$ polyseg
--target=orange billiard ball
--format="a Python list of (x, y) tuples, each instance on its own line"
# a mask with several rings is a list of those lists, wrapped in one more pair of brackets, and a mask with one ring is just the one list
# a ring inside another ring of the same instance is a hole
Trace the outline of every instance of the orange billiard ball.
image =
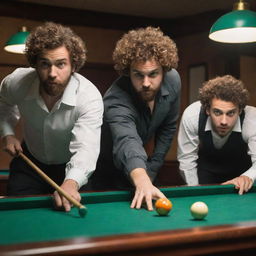
[(155, 203), (155, 207), (158, 214), (162, 216), (165, 215), (169, 215), (167, 214), (171, 211), (173, 204), (172, 206), (172, 202), (166, 198), (162, 198), (158, 199)]

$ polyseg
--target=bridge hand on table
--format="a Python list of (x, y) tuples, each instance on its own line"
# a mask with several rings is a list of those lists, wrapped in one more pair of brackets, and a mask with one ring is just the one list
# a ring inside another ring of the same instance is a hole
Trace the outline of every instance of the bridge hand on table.
[[(61, 186), (61, 188), (77, 201), (79, 202), (81, 201), (81, 197), (79, 191), (78, 193), (78, 188), (77, 183), (73, 180), (66, 180)], [(55, 204), (57, 208), (65, 208), (63, 209), (67, 212), (70, 211), (72, 206), (73, 206), (71, 202), (68, 201), (65, 197), (61, 195), (56, 191), (55, 191), (53, 195), (54, 196)]]
[(131, 177), (135, 186), (135, 194), (131, 204), (131, 208), (134, 208), (139, 209), (142, 207), (143, 203), (146, 203), (147, 209), (150, 211), (154, 210), (153, 209), (152, 199), (156, 200), (160, 198), (165, 198), (165, 196), (158, 188), (153, 185), (150, 179), (143, 168), (139, 168), (132, 170)]
[(244, 175), (239, 176), (231, 180), (229, 180), (221, 184), (224, 185), (233, 184), (238, 191), (239, 189), (238, 193), (241, 195), (246, 192), (248, 192), (251, 188), (253, 184), (253, 180), (250, 178)]

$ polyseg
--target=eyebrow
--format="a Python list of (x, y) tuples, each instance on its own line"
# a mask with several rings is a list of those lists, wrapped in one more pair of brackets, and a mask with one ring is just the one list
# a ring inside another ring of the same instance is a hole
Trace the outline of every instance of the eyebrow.
[[(225, 112), (225, 113), (232, 112), (237, 110), (237, 108), (232, 108), (234, 109), (231, 109)], [(223, 113), (224, 111), (218, 108), (213, 108), (214, 111), (219, 111)]]
[[(54, 62), (65, 61), (68, 59), (66, 58), (61, 58), (63, 59), (59, 59), (52, 61)], [(39, 60), (42, 60), (51, 62), (49, 59), (41, 57), (41, 59), (39, 56)]]
[(155, 69), (150, 71), (145, 73), (145, 72), (140, 71), (136, 69), (132, 69), (131, 71), (133, 72), (137, 72), (143, 74), (149, 74), (154, 72), (158, 72), (159, 70), (159, 68), (157, 68)]

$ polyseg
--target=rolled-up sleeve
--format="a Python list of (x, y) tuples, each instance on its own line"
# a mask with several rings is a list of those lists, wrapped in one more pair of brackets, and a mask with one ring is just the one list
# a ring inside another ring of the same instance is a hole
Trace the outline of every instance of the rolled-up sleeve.
[(250, 155), (252, 163), (252, 166), (242, 174), (240, 175), (244, 175), (247, 176), (253, 180), (254, 182), (256, 179), (256, 132), (255, 128), (256, 124), (256, 109), (255, 107), (247, 106), (245, 109), (245, 113), (246, 113), (245, 117), (242, 131), (242, 135), (244, 140), (248, 145), (248, 154)]
[[(105, 111), (105, 115), (106, 121), (110, 127), (111, 132), (113, 141), (113, 156), (114, 162), (117, 168), (125, 170), (128, 175), (131, 171), (136, 168), (142, 168), (146, 169), (146, 165), (147, 155), (143, 147), (143, 143), (137, 131), (136, 124), (136, 111), (133, 107), (120, 102), (111, 97), (106, 99), (107, 110)], [(110, 100), (111, 104), (107, 104)]]
[(66, 169), (66, 179), (72, 179), (76, 181), (80, 187), (87, 183), (88, 179), (96, 167), (96, 163), (99, 155), (100, 147), (100, 141), (101, 129), (103, 114), (103, 103), (101, 95), (95, 91), (95, 95), (91, 94), (88, 101), (84, 100), (85, 104), (81, 104), (77, 109), (78, 116), (73, 128), (72, 133), (69, 149), (72, 155), (70, 160), (67, 164)]
[(0, 136), (3, 137), (7, 135), (14, 135), (15, 133), (15, 127), (20, 117), (20, 115), (17, 107), (15, 104), (14, 99), (12, 95), (11, 89), (9, 85), (10, 83), (10, 75), (9, 75), (1, 82), (0, 89)]
[(180, 169), (185, 177), (185, 179), (188, 185), (198, 185), (197, 165), (198, 153), (199, 140), (198, 131), (198, 121), (199, 117), (200, 103), (196, 102), (191, 105), (184, 111), (180, 124), (178, 135), (178, 148), (177, 157), (180, 165)]

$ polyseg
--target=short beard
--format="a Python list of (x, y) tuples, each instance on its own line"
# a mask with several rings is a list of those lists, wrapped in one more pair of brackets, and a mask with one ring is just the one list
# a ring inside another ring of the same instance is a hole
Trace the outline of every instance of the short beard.
[(57, 96), (63, 93), (64, 90), (66, 86), (65, 86), (62, 84), (53, 84), (49, 85), (48, 83), (44, 83), (42, 84), (41, 85), (41, 90), (43, 90), (47, 95), (52, 96)]
[[(137, 92), (140, 98), (143, 102), (149, 102), (155, 99), (155, 98), (157, 94), (157, 92), (155, 91), (150, 90), (150, 94), (144, 94), (143, 91)], [(145, 90), (144, 92), (146, 92)]]
[(48, 95), (54, 97), (62, 95), (70, 80), (71, 75), (64, 83), (54, 83), (53, 81), (52, 84), (48, 84), (52, 82), (50, 82), (46, 81), (47, 82), (41, 81), (40, 84), (40, 90), (45, 92)]

